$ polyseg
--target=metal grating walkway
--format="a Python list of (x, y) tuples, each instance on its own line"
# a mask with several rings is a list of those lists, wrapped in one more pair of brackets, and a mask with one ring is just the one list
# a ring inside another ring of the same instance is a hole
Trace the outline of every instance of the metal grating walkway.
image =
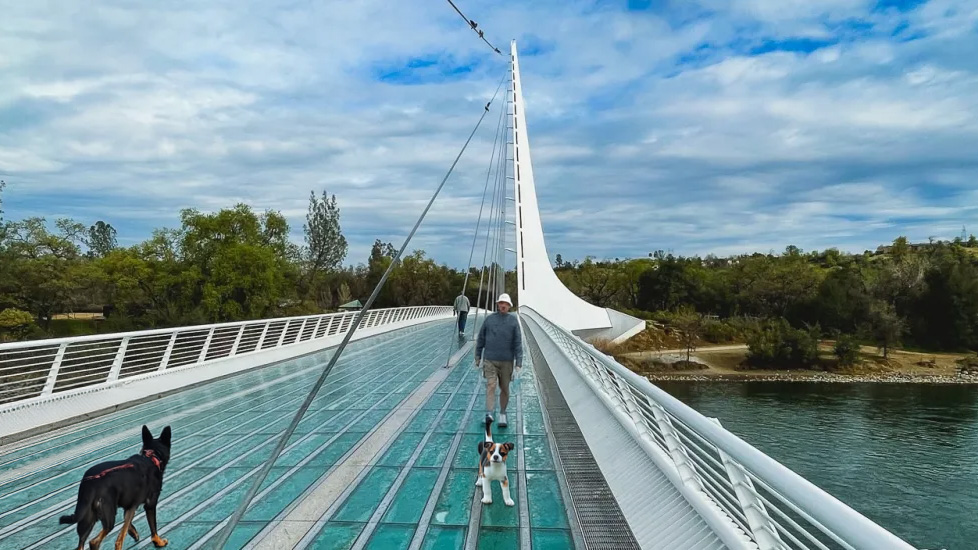
[(530, 349), (539, 383), (549, 428), (573, 507), (586, 547), (590, 550), (627, 550), (640, 548), (613, 494), (600, 470), (574, 417), (569, 408), (543, 355), (533, 340), (532, 334), (527, 331)]

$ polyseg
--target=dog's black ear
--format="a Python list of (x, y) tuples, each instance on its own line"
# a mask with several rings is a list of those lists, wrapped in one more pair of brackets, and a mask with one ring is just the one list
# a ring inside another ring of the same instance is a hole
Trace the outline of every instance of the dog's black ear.
[(149, 429), (146, 425), (143, 425), (142, 430), (142, 442), (144, 447), (149, 447), (153, 441), (153, 437)]
[(507, 452), (512, 451), (515, 447), (514, 443), (510, 442), (507, 442), (502, 445), (506, 448)]
[(171, 447), (171, 440), (172, 434), (170, 426), (166, 426), (163, 430), (159, 439), (162, 444), (167, 447)]
[(485, 443), (484, 441), (480, 441), (477, 448), (480, 455), (480, 457), (483, 453), (485, 445)]

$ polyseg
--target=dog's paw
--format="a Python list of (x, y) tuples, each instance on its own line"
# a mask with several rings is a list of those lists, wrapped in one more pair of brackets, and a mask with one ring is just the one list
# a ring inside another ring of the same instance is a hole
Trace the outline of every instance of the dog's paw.
[(511, 499), (507, 500), (504, 500), (505, 505), (510, 507), (515, 506), (515, 502)]
[(493, 502), (491, 498), (487, 498), (485, 497), (480, 501), (484, 504), (492, 504), (492, 502)]
[(158, 536), (153, 536), (152, 541), (155, 547), (160, 548), (164, 547), (168, 545), (168, 541), (167, 539), (163, 539)]
[(476, 482), (476, 486), (481, 487), (483, 484), (483, 480), (480, 476), (480, 478), (478, 478)]

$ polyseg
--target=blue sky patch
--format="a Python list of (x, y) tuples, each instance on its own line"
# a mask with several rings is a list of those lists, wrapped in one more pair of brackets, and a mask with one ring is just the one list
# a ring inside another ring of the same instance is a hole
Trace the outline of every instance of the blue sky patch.
[(447, 56), (437, 55), (429, 55), (420, 57), (415, 57), (402, 62), (384, 63), (374, 67), (374, 74), (377, 80), (387, 83), (407, 85), (428, 84), (464, 79), (480, 65), (480, 60), (459, 61)]
[(921, 5), (927, 3), (927, 0), (877, 0), (875, 8), (876, 11), (884, 11), (892, 9), (902, 12), (912, 11)]
[(823, 40), (807, 38), (789, 38), (785, 39), (765, 39), (759, 44), (750, 49), (750, 54), (757, 55), (778, 51), (805, 53), (810, 53), (819, 49), (836, 44), (838, 40)]

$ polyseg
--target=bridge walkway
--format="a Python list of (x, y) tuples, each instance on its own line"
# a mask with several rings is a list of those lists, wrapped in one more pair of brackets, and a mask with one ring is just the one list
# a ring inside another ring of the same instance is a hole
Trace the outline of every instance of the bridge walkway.
[[(516, 454), (508, 462), (515, 507), (504, 507), (498, 485), (494, 487), (494, 505), (483, 506), (476, 495), (476, 445), (481, 440), (484, 387), (469, 350), (453, 369), (442, 369), (449, 352), (448, 321), (438, 321), (352, 342), (264, 483), (263, 490), (236, 530), (228, 548), (259, 547), (278, 537), (282, 525), (301, 531), (295, 548), (505, 548), (562, 549), (574, 546), (572, 533), (530, 364), (514, 384), (509, 428), (497, 430), (497, 439), (517, 442)], [(58, 525), (58, 517), (72, 512), (82, 471), (97, 462), (126, 457), (138, 451), (140, 426), (147, 424), (156, 435), (166, 425), (172, 425), (175, 440), (159, 509), (160, 532), (173, 550), (204, 548), (231, 513), (332, 351), (327, 350), (204, 385), (0, 448), (0, 548), (73, 548), (77, 540), (73, 526)], [(336, 499), (316, 508), (318, 516), (290, 524), (291, 518), (338, 475), (355, 473)], [(139, 544), (127, 538), (125, 548), (150, 548), (145, 520), (139, 514), (135, 523), (143, 538)], [(391, 436), (377, 430), (399, 416), (405, 417)], [(358, 459), (364, 459), (355, 469), (347, 468)]]

